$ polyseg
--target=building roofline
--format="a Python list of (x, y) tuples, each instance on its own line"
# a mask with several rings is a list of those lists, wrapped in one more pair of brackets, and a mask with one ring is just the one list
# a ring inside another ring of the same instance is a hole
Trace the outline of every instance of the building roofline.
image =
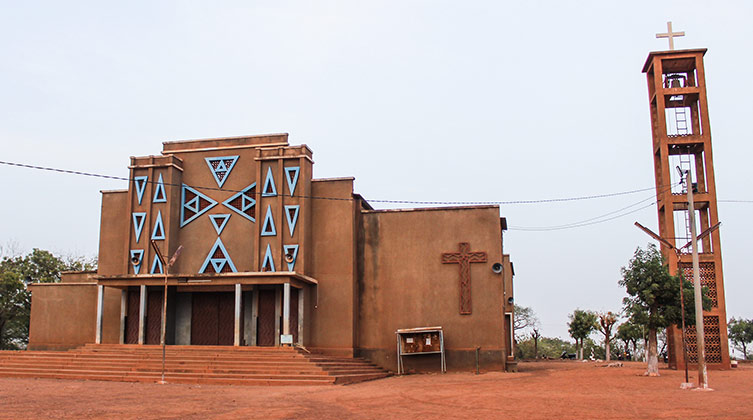
[(644, 64), (642, 71), (643, 73), (647, 72), (655, 56), (678, 55), (698, 53), (700, 52), (703, 56), (707, 52), (707, 48), (702, 48), (698, 49), (692, 49), (674, 50), (654, 51), (650, 52)]
[(455, 206), (435, 207), (417, 208), (395, 209), (362, 210), (362, 213), (401, 213), (408, 212), (431, 211), (463, 210), (497, 209), (499, 209), (499, 205), (471, 205), (467, 206)]

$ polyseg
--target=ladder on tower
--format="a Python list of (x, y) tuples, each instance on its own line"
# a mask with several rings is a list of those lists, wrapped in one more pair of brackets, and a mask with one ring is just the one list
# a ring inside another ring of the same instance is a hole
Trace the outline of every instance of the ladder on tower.
[(675, 109), (675, 118), (677, 133), (680, 136), (689, 134), (686, 109), (685, 107), (679, 107)]

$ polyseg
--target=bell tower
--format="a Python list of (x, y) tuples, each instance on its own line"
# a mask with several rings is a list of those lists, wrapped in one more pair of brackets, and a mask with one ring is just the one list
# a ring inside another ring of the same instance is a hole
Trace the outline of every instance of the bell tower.
[[(690, 211), (695, 213), (696, 232), (702, 232), (718, 223), (717, 203), (710, 128), (703, 58), (707, 49), (674, 50), (672, 38), (685, 33), (673, 33), (669, 25), (668, 33), (656, 35), (670, 40), (670, 50), (650, 52), (642, 70), (647, 75), (659, 226), (659, 235), (683, 251), (679, 255), (662, 244), (662, 252), (669, 263), (670, 274), (682, 269), (684, 279), (692, 281), (693, 275), (690, 249), (682, 247), (691, 240)], [(712, 309), (703, 312), (703, 326), (705, 341), (705, 359), (710, 369), (729, 369), (730, 363), (726, 323), (726, 316), (720, 238), (718, 229), (698, 242), (701, 282), (712, 302)], [(698, 363), (695, 325), (686, 325), (687, 349), (687, 361), (683, 355), (681, 330), (675, 326), (667, 330), (669, 366), (677, 369)], [(687, 188), (693, 188), (695, 209), (690, 209), (686, 198)], [(691, 185), (684, 185), (680, 182), (686, 171), (690, 171)]]

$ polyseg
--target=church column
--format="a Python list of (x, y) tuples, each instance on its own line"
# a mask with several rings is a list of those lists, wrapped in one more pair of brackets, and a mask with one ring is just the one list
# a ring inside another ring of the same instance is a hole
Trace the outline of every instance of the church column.
[(280, 346), (280, 336), (281, 330), (280, 319), (282, 314), (281, 303), (281, 290), (278, 286), (275, 289), (275, 346)]
[(298, 289), (298, 340), (298, 344), (303, 346), (304, 340), (303, 342), (304, 327), (303, 329), (304, 321), (304, 296), (306, 289), (305, 287)]
[(234, 323), (234, 346), (240, 346), (241, 336), (241, 311), (242, 295), (241, 284), (235, 284), (235, 300)]
[(120, 344), (124, 344), (125, 342), (126, 322), (128, 290), (124, 288), (121, 292), (120, 330), (120, 334), (119, 341)]
[(145, 341), (145, 328), (146, 306), (147, 292), (146, 285), (140, 285), (140, 297), (139, 312), (138, 335), (138, 344), (143, 345)]
[(250, 340), (249, 342), (251, 346), (257, 346), (257, 337), (258, 303), (258, 287), (253, 287), (251, 294), (251, 312), (250, 335)]
[(103, 285), (97, 285), (97, 304), (96, 321), (95, 344), (101, 344), (102, 340), (103, 309), (103, 305), (104, 295)]
[(283, 286), (283, 317), (282, 334), (287, 337), (290, 333), (290, 283), (286, 282)]

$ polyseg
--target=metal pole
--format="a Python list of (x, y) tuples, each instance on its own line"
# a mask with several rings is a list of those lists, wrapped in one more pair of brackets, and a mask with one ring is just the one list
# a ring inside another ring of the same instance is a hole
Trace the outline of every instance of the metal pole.
[(698, 388), (707, 390), (708, 386), (707, 368), (705, 358), (705, 345), (703, 323), (703, 314), (701, 290), (697, 241), (696, 235), (695, 214), (693, 191), (691, 180), (690, 171), (686, 171), (686, 180), (688, 203), (688, 210), (692, 241), (692, 256), (694, 292), (697, 344), (698, 374)]
[(165, 384), (165, 372), (166, 346), (165, 342), (166, 328), (166, 310), (167, 304), (168, 282), (168, 274), (169, 266), (167, 263), (163, 263), (165, 275), (164, 280), (163, 305), (162, 315), (161, 336), (162, 355), (162, 359), (161, 384)]
[(687, 343), (686, 341), (685, 320), (684, 292), (684, 276), (680, 260), (680, 250), (677, 250), (677, 261), (678, 271), (680, 278), (680, 287), (681, 309), (682, 336), (683, 354), (685, 377), (685, 383), (689, 383), (688, 372)]

